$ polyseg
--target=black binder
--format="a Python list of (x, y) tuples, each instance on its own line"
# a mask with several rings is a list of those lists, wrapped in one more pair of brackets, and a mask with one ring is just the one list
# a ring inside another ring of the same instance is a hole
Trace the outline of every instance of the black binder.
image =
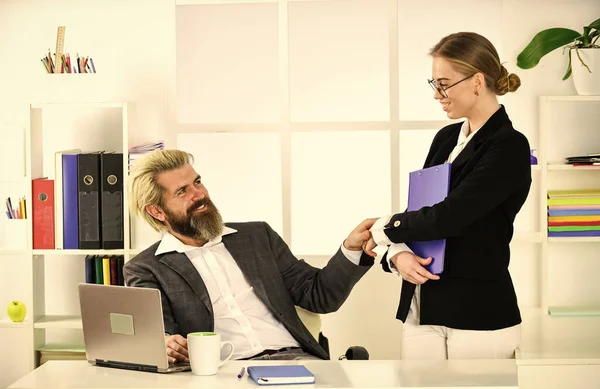
[(79, 227), (79, 249), (101, 249), (100, 200), (100, 153), (87, 153), (85, 154), (78, 154), (78, 205)]
[(125, 286), (124, 279), (123, 269), (124, 265), (124, 257), (120, 255), (117, 259), (117, 285), (124, 286)]
[(101, 212), (102, 226), (101, 233), (103, 249), (124, 249), (124, 227), (123, 204), (123, 154), (119, 153), (103, 153), (101, 156)]

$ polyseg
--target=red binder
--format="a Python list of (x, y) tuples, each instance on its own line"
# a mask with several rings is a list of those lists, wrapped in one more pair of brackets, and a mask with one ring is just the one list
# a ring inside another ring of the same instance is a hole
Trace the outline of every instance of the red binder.
[(55, 229), (54, 214), (54, 180), (50, 180), (45, 178), (41, 178), (32, 180), (32, 210), (33, 216), (32, 220), (33, 228), (33, 249), (55, 249), (55, 244), (54, 238), (55, 236), (54, 227)]

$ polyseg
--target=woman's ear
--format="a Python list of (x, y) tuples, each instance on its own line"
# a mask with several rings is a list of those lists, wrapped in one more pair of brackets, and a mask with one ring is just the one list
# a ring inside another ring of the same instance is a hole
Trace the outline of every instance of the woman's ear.
[(161, 208), (155, 205), (147, 205), (145, 209), (148, 214), (158, 220), (162, 222), (164, 222), (166, 218), (164, 213)]
[(483, 74), (484, 73), (478, 72), (473, 76), (474, 90), (475, 95), (479, 95), (482, 92), (486, 85), (485, 78)]

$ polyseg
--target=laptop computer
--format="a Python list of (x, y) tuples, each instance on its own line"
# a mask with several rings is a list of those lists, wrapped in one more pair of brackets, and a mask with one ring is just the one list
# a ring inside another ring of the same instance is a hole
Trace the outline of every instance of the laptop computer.
[(169, 364), (166, 352), (160, 290), (156, 289), (79, 283), (78, 285), (86, 356), (89, 363), (100, 366), (160, 373), (169, 373), (190, 370), (189, 363)]

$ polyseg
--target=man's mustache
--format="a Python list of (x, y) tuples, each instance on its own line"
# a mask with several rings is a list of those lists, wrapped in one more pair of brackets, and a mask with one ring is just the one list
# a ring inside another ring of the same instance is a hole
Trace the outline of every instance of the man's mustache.
[(192, 215), (193, 211), (202, 206), (205, 205), (207, 209), (212, 207), (212, 202), (209, 198), (206, 198), (199, 200), (194, 203), (190, 207), (187, 211), (188, 215)]

